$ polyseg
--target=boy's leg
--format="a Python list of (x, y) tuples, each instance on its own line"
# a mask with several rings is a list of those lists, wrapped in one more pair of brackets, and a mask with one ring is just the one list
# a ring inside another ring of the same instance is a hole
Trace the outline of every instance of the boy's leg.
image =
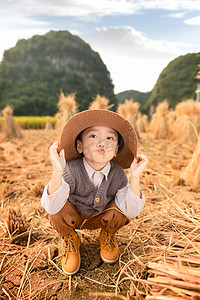
[(116, 241), (116, 237), (115, 232), (121, 228), (122, 227), (128, 224), (130, 221), (118, 208), (114, 200), (113, 200), (102, 213), (96, 216), (90, 218), (82, 224), (82, 228), (92, 229), (101, 228), (100, 235), (100, 252), (102, 260), (107, 263), (113, 263), (117, 261), (119, 257), (119, 249)]
[(50, 223), (53, 227), (58, 233), (61, 237), (65, 237), (67, 235), (74, 229), (79, 229), (81, 225), (84, 220), (84, 218), (80, 216), (72, 204), (68, 201), (66, 203), (61, 210), (57, 213), (53, 215), (48, 214), (47, 217), (49, 219)]
[(116, 204), (114, 200), (109, 203), (109, 204), (103, 212), (95, 216), (89, 218), (84, 221), (81, 226), (81, 229), (88, 229), (92, 230), (105, 227), (111, 232), (115, 233), (116, 232), (122, 227), (128, 224), (130, 221), (119, 209)]
[(80, 267), (81, 259), (79, 250), (80, 246), (79, 238), (77, 234), (74, 229), (79, 228), (83, 222), (84, 218), (79, 215), (71, 203), (67, 201), (63, 208), (57, 213), (53, 215), (48, 214), (48, 218), (50, 223), (60, 236), (64, 238), (63, 253), (62, 260), (61, 262), (63, 271), (68, 275), (72, 275), (77, 273)]

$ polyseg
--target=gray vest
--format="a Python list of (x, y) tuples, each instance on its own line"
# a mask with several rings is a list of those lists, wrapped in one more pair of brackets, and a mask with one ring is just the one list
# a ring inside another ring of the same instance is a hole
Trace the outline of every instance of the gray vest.
[(121, 167), (115, 163), (111, 161), (111, 167), (108, 176), (108, 181), (104, 177), (100, 186), (97, 189), (91, 181), (84, 166), (82, 157), (71, 161), (67, 163), (65, 168), (63, 174), (64, 181), (68, 183), (70, 187), (69, 202), (76, 208), (79, 213), (85, 217), (89, 217), (96, 214), (100, 213), (104, 210), (111, 200), (115, 199), (115, 196), (118, 190), (126, 186), (128, 182), (127, 176), (126, 175)]

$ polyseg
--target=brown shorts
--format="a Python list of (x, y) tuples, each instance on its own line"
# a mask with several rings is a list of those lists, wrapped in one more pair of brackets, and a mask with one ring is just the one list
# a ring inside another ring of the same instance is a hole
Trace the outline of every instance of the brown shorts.
[(48, 214), (47, 217), (49, 219), (50, 223), (57, 232), (62, 237), (66, 236), (72, 229), (88, 229), (92, 230), (104, 227), (107, 227), (109, 231), (114, 232), (118, 231), (122, 227), (128, 224), (130, 221), (119, 209), (113, 199), (109, 204), (102, 212), (98, 214), (91, 217), (87, 218), (81, 215), (68, 200), (61, 210), (57, 213), (53, 215)]

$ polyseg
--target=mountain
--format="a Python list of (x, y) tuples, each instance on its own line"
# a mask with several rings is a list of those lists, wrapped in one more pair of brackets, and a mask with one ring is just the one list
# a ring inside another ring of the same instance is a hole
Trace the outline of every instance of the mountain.
[(134, 102), (136, 102), (140, 103), (140, 108), (142, 111), (142, 108), (150, 96), (151, 92), (141, 92), (134, 90), (127, 90), (122, 92), (121, 92), (117, 94), (116, 95), (117, 98), (119, 103), (123, 103), (126, 99), (133, 99)]
[(76, 93), (76, 99), (80, 111), (88, 108), (90, 102), (99, 94), (110, 99), (110, 104), (114, 103), (116, 108), (117, 100), (113, 92), (114, 88), (109, 72), (98, 53), (93, 51), (90, 46), (77, 36), (73, 35), (67, 31), (51, 31), (42, 36), (36, 35), (27, 40), (23, 39), (18, 41), (15, 47), (4, 52), (3, 60), (0, 65), (0, 109), (8, 104), (13, 106), (15, 115), (54, 115), (57, 110), (57, 104), (61, 88), (65, 95)]
[(158, 103), (163, 101), (167, 99), (169, 103), (170, 107), (174, 108), (178, 102), (191, 98), (195, 99), (195, 91), (197, 87), (197, 80), (195, 77), (198, 71), (198, 66), (200, 63), (200, 53), (194, 53), (190, 54), (187, 54), (183, 56), (179, 56), (168, 64), (163, 70), (160, 74), (158, 79), (153, 89), (149, 98), (144, 106), (145, 110), (149, 109), (153, 104), (154, 108)]

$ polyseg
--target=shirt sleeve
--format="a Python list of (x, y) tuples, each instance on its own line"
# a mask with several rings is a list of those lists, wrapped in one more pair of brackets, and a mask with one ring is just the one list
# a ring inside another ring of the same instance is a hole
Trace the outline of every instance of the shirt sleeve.
[(62, 177), (62, 182), (60, 186), (53, 194), (49, 195), (48, 192), (49, 183), (46, 185), (41, 198), (41, 203), (42, 207), (46, 210), (48, 214), (52, 215), (58, 213), (63, 207), (67, 201), (69, 197), (70, 188), (69, 184), (65, 182), (63, 178)]
[(127, 183), (127, 185), (118, 191), (115, 197), (115, 202), (119, 209), (128, 217), (132, 219), (136, 217), (141, 211), (143, 207), (145, 202), (145, 198), (141, 190), (140, 193), (140, 197), (133, 193), (130, 187), (129, 183)]

